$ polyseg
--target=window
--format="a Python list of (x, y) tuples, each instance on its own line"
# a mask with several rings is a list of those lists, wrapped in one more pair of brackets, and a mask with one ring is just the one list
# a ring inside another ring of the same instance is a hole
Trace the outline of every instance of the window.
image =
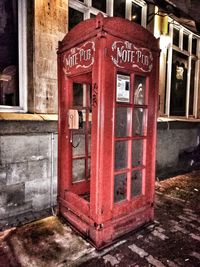
[[(146, 148), (147, 124), (148, 102), (148, 78), (137, 74), (133, 75), (118, 73), (116, 83), (116, 94), (115, 117), (115, 143), (114, 147), (115, 149), (114, 172), (114, 204), (125, 200), (142, 196), (144, 193), (144, 187), (143, 187), (146, 168), (145, 158)], [(131, 189), (130, 195), (128, 195), (128, 187), (132, 188)]]
[(106, 13), (106, 0), (100, 0), (102, 1), (96, 0), (92, 0), (92, 6), (97, 9), (105, 13)]
[(141, 0), (100, 0), (102, 1), (96, 0), (69, 0), (69, 30), (81, 21), (86, 19), (93, 18), (99, 13), (97, 12), (102, 12), (106, 16), (115, 16), (129, 19), (130, 20), (142, 25), (142, 26), (146, 27), (147, 5), (145, 1)]
[(186, 96), (187, 84), (188, 64), (188, 57), (181, 53), (174, 50), (173, 52), (172, 59), (172, 68), (171, 87), (170, 108), (170, 115), (173, 115), (184, 116), (186, 111), (185, 109), (186, 107)]
[(115, 0), (113, 3), (113, 16), (125, 18), (126, 6), (126, 0)]
[(108, 3), (106, 2), (109, 0), (96, 1), (98, 0), (81, 0), (83, 1), (75, 0), (70, 0), (69, 3), (69, 30), (70, 30), (76, 25), (80, 22), (86, 19), (93, 18), (100, 12), (101, 12), (106, 16), (107, 11), (108, 7), (107, 8)]
[(84, 15), (83, 13), (75, 9), (69, 7), (69, 30), (70, 30), (80, 22), (83, 21)]
[(142, 21), (142, 7), (133, 2), (132, 1), (132, 5), (131, 12), (132, 12), (131, 21), (133, 21), (141, 25)]
[(141, 0), (127, 0), (126, 3), (126, 18), (134, 22), (143, 26), (144, 27), (146, 27), (147, 9), (147, 5), (145, 1)]
[(177, 23), (170, 23), (169, 27), (170, 31), (171, 44), (169, 47), (167, 55), (168, 55), (167, 77), (166, 82), (165, 114), (168, 116), (183, 116), (188, 118), (190, 116), (197, 117), (197, 107), (198, 85), (199, 61), (198, 47), (200, 39), (199, 37), (183, 27)]
[(26, 1), (8, 0), (0, 0), (0, 111), (26, 111), (27, 107), (26, 96), (26, 82), (27, 78), (26, 71), (26, 8)]
[(174, 27), (173, 30), (173, 44), (177, 46), (179, 46), (179, 30)]
[(189, 36), (187, 33), (183, 33), (183, 50), (188, 51), (188, 48)]

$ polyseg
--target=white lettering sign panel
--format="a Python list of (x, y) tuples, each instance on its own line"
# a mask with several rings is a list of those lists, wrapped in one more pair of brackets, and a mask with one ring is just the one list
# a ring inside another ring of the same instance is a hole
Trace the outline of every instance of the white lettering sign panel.
[(127, 41), (115, 41), (112, 43), (111, 50), (111, 58), (113, 62), (117, 67), (122, 68), (129, 68), (138, 69), (144, 72), (151, 72), (151, 71), (153, 67), (153, 57), (151, 51), (148, 49), (135, 46), (134, 44)]
[(93, 41), (88, 41), (81, 46), (72, 48), (64, 55), (63, 60), (63, 70), (65, 73), (67, 75), (76, 73), (77, 69), (85, 69), (89, 68), (94, 64), (94, 60), (95, 44)]

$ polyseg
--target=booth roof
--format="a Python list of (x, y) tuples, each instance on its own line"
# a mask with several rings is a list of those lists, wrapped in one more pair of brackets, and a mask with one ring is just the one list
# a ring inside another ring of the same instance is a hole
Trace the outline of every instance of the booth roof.
[(117, 17), (104, 17), (100, 12), (95, 18), (86, 20), (81, 22), (74, 27), (64, 38), (59, 44), (59, 48), (58, 53), (65, 51), (83, 42), (96, 36), (104, 36), (109, 34), (115, 37), (123, 39), (129, 41), (135, 40), (137, 44), (143, 44), (143, 43), (147, 44), (149, 49), (155, 50), (159, 50), (158, 40), (148, 30), (141, 26), (126, 19), (121, 18)]

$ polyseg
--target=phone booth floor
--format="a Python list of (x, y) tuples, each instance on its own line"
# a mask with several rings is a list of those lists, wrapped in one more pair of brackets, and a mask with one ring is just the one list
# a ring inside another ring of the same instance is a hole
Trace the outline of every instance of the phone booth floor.
[(96, 18), (87, 20), (80, 23), (71, 30), (59, 44), (58, 55), (59, 118), (58, 157), (58, 195), (59, 213), (98, 248), (106, 246), (124, 234), (150, 222), (154, 217), (155, 152), (156, 142), (156, 130), (158, 87), (159, 44), (152, 34), (140, 26), (122, 18), (105, 18), (99, 13)]

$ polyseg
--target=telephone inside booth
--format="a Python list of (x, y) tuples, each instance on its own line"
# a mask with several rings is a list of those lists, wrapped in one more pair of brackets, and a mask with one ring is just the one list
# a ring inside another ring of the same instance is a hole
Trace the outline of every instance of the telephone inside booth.
[(74, 27), (59, 44), (58, 55), (59, 118), (58, 149), (58, 198), (59, 212), (69, 223), (86, 237), (97, 248), (101, 248), (113, 242), (122, 235), (152, 221), (154, 216), (154, 207), (155, 159), (158, 83), (159, 42), (150, 32), (138, 25), (121, 18), (104, 18), (102, 14), (98, 14), (96, 18), (87, 20)]

